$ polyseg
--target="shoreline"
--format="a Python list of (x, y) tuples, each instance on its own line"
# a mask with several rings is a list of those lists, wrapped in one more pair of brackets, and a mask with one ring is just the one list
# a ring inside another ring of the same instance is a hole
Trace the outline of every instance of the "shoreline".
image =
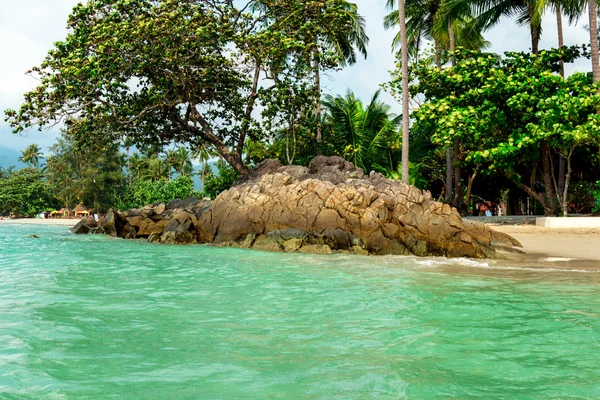
[[(600, 270), (600, 229), (595, 228), (555, 228), (532, 225), (516, 225), (485, 223), (490, 228), (511, 235), (524, 246), (520, 250), (527, 254), (503, 252), (509, 261), (521, 264), (534, 264), (540, 266), (552, 266), (570, 269), (585, 267)], [(52, 219), (24, 218), (22, 219), (12, 219), (0, 220), (0, 225), (38, 225), (71, 227), (76, 225), (81, 219)]]
[(21, 218), (19, 219), (8, 219), (0, 220), (0, 224), (11, 225), (39, 225), (60, 226), (74, 227), (82, 219), (52, 219), (30, 218)]
[(538, 265), (559, 267), (567, 269), (583, 268), (600, 270), (600, 229), (582, 228), (555, 228), (530, 225), (505, 225), (485, 224), (490, 228), (510, 235), (519, 241), (524, 246), (520, 249), (527, 254), (503, 253), (510, 261), (515, 261), (519, 263), (533, 263)]

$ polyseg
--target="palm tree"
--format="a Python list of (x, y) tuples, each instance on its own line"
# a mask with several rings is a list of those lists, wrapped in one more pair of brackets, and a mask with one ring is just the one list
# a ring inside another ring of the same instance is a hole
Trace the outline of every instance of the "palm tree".
[(213, 157), (217, 155), (213, 148), (211, 148), (209, 144), (203, 143), (195, 148), (192, 153), (192, 157), (198, 160), (202, 166), (200, 174), (203, 187), (204, 187), (205, 177), (208, 165), (208, 161)]
[[(475, 28), (473, 24), (474, 19), (471, 15), (463, 13), (456, 18), (444, 10), (449, 10), (446, 2), (442, 0), (409, 0), (405, 2), (406, 18), (407, 42), (409, 57), (419, 62), (419, 52), (425, 39), (433, 41), (435, 49), (435, 61), (438, 68), (442, 68), (442, 60), (444, 53), (450, 51), (451, 39), (454, 39), (456, 46), (474, 50), (479, 50), (489, 47), (490, 43), (484, 39), (480, 31)], [(399, 25), (399, 13), (394, 10), (394, 0), (388, 0), (387, 6), (391, 11), (384, 19), (384, 28), (389, 29), (398, 29)], [(393, 49), (401, 48), (399, 29), (391, 45)], [(450, 36), (450, 26), (448, 22), (452, 25), (454, 36)]]
[(589, 25), (590, 31), (591, 54), (593, 78), (595, 83), (599, 83), (600, 81), (599, 47), (598, 35), (597, 14), (597, 0), (588, 0)]
[(22, 162), (23, 162), (32, 167), (36, 167), (39, 163), (40, 158), (44, 158), (43, 157), (40, 147), (36, 144), (31, 144), (21, 151), (22, 155), (17, 159)]
[(191, 159), (191, 153), (184, 147), (180, 147), (175, 151), (176, 165), (175, 171), (181, 176), (190, 176), (193, 171), (193, 167)]
[[(324, 29), (324, 35), (316, 40), (322, 40), (324, 44), (324, 50), (335, 54), (338, 58), (342, 67), (349, 65), (355, 64), (357, 60), (356, 49), (366, 58), (367, 54), (366, 47), (369, 41), (366, 31), (366, 23), (363, 17), (359, 14), (357, 5), (344, 0), (338, 0), (337, 5), (341, 8), (346, 25), (349, 27), (347, 31)], [(317, 94), (316, 101), (316, 111), (317, 129), (316, 136), (317, 142), (322, 142), (322, 111), (321, 102), (320, 61), (321, 55), (319, 46), (315, 46), (313, 54), (315, 77), (315, 89)]]
[(338, 146), (345, 149), (344, 156), (367, 173), (373, 170), (386, 171), (394, 171), (396, 168), (390, 148), (390, 142), (395, 139), (400, 122), (400, 117), (395, 117), (390, 113), (391, 107), (385, 104), (379, 100), (380, 91), (376, 92), (371, 99), (370, 103), (365, 107), (352, 91), (348, 91), (345, 96), (325, 96), (323, 103), (327, 111), (326, 120), (332, 127), (333, 135)]
[(131, 148), (134, 144), (133, 140), (129, 137), (124, 135), (122, 143), (126, 150), (127, 164), (127, 179), (129, 184), (131, 185), (132, 181), (132, 176), (130, 158), (130, 150)]
[(143, 174), (146, 164), (146, 159), (140, 155), (142, 154), (136, 152), (128, 158), (128, 164), (131, 171), (131, 176), (139, 179)]
[[(448, 1), (440, 0), (407, 0), (406, 5), (406, 13), (407, 47), (409, 55), (418, 60), (418, 52), (424, 39), (433, 40), (435, 48), (435, 60), (438, 68), (442, 69), (442, 52), (453, 52), (457, 45), (468, 49), (479, 50), (487, 47), (491, 44), (484, 39), (479, 30), (473, 24), (474, 19), (470, 13), (466, 11), (471, 9), (470, 4), (463, 2), (460, 8), (456, 9), (449, 6)], [(449, 146), (446, 150), (446, 202), (450, 203), (452, 199), (452, 152)], [(387, 8), (393, 10), (384, 18), (384, 28), (389, 29), (399, 25), (401, 20), (400, 13), (394, 11), (394, 0), (387, 0)], [(399, 32), (393, 40), (393, 48), (401, 47), (401, 33)], [(404, 171), (408, 171), (408, 133), (402, 142), (407, 144), (406, 155), (407, 160)], [(403, 93), (403, 104), (407, 110), (408, 96), (405, 98)], [(456, 180), (460, 183), (460, 173), (455, 174)], [(407, 75), (403, 70), (402, 76)], [(402, 60), (403, 67), (406, 62)], [(405, 83), (403, 79), (403, 92)], [(403, 130), (408, 131), (408, 126)], [(455, 59), (451, 58), (453, 64)]]
[[(407, 25), (405, 7), (405, 0), (398, 0), (398, 21), (400, 37), (401, 56), (402, 102), (402, 181), (409, 184), (409, 132), (410, 124), (409, 105), (408, 72), (409, 54), (407, 34)], [(417, 28), (415, 32), (416, 46), (417, 47), (424, 29)], [(393, 9), (394, 4), (394, 0), (388, 0), (387, 7)]]
[(170, 179), (172, 175), (172, 170), (175, 170), (176, 172), (182, 168), (178, 155), (176, 150), (170, 149), (165, 152), (164, 157), (164, 161), (166, 161), (165, 166), (168, 172), (167, 175), (167, 179)]
[(146, 160), (144, 169), (141, 173), (140, 179), (156, 181), (170, 177), (170, 168), (169, 162), (162, 159), (158, 157), (154, 157)]

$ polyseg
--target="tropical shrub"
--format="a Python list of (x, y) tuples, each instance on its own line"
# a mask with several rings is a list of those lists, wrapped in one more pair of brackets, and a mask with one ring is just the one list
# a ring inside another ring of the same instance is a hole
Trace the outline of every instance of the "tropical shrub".
[(48, 211), (57, 207), (57, 202), (53, 197), (50, 185), (44, 178), (42, 171), (32, 168), (26, 168), (7, 175), (0, 180), (0, 215), (5, 215), (10, 214), (23, 217), (31, 217), (36, 215), (43, 211)]
[(207, 171), (205, 178), (203, 195), (212, 199), (216, 198), (221, 192), (229, 189), (238, 178), (239, 174), (230, 166), (220, 159), (217, 163), (218, 174), (216, 174), (211, 171)]
[(193, 180), (188, 176), (181, 176), (169, 181), (162, 179), (157, 181), (145, 180), (140, 180), (127, 187), (122, 197), (117, 203), (116, 208), (120, 210), (127, 210), (133, 208), (139, 208), (152, 203), (161, 202), (168, 202), (175, 199), (184, 199), (193, 196), (199, 197), (201, 195), (194, 190)]

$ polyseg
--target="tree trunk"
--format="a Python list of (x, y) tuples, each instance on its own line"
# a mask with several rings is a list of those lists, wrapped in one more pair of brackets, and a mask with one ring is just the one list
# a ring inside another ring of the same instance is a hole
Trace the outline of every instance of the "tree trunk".
[[(452, 178), (453, 180), (452, 159), (452, 151), (450, 147), (446, 147), (446, 176), (444, 194), (444, 202), (448, 204), (452, 202), (453, 185)], [(442, 69), (441, 54), (441, 48), (436, 40), (434, 40), (435, 52), (435, 56), (437, 68), (440, 70)]]
[(545, 198), (546, 205), (545, 209), (547, 214), (554, 216), (558, 215), (558, 206), (556, 200), (556, 193), (554, 189), (553, 181), (552, 177), (553, 173), (550, 160), (551, 155), (549, 147), (547, 144), (542, 144), (542, 172), (545, 189), (546, 200)]
[(466, 195), (466, 202), (467, 206), (469, 206), (471, 198), (472, 189), (474, 181), (478, 173), (479, 165), (478, 165), (473, 172), (473, 173), (468, 179), (468, 183)]
[[(460, 211), (464, 211), (463, 197), (461, 179), (461, 169), (458, 165), (458, 161), (460, 160), (460, 142), (457, 140), (454, 141), (454, 190), (455, 194), (454, 199), (454, 206)], [(449, 46), (449, 51), (452, 53), (456, 50), (455, 41), (455, 36), (453, 26), (453, 22), (448, 20)], [(452, 67), (456, 67), (456, 60), (453, 54), (449, 57), (451, 57), (451, 63)]]
[[(556, 6), (557, 29), (558, 31), (558, 44), (559, 48), (564, 46), (563, 29), (562, 21), (561, 8), (560, 4), (557, 1)], [(565, 77), (564, 66), (564, 61), (560, 59), (560, 74), (563, 78)], [(564, 162), (563, 164), (563, 169), (564, 167)], [(561, 159), (562, 161), (562, 156)]]
[(562, 193), (564, 189), (565, 185), (565, 175), (566, 161), (564, 157), (560, 154), (559, 153), (558, 168), (558, 172), (559, 176), (558, 183), (558, 193)]
[(529, 0), (528, 6), (528, 10), (530, 19), (530, 30), (532, 46), (532, 53), (537, 55), (539, 51), (539, 43), (541, 35), (541, 27), (536, 25), (531, 22), (534, 18), (534, 14), (535, 10), (533, 0)]
[(461, 178), (461, 169), (458, 165), (458, 161), (460, 160), (460, 142), (457, 140), (455, 140), (454, 161), (455, 161), (454, 174), (454, 178), (455, 182), (454, 183), (455, 189), (454, 206), (460, 211), (458, 212), (464, 211), (463, 196)]
[(592, 69), (594, 82), (596, 83), (600, 82), (600, 78), (599, 51), (598, 37), (597, 14), (597, 0), (588, 0), (589, 21), (591, 49)]
[(402, 149), (402, 181), (409, 184), (409, 115), (408, 66), (408, 49), (406, 29), (405, 10), (404, 0), (399, 0), (399, 19), (401, 39), (402, 74), (402, 103), (403, 108)]
[(436, 64), (439, 70), (443, 69), (442, 68), (441, 55), (441, 49), (437, 40), (434, 39), (435, 57)]
[(445, 200), (445, 204), (452, 204), (453, 181), (452, 155), (452, 151), (450, 147), (446, 147), (446, 177)]
[(320, 65), (318, 57), (318, 53), (315, 49), (315, 89), (317, 94), (316, 105), (316, 110), (315, 110), (317, 121), (317, 128), (316, 137), (317, 143), (321, 143), (322, 139), (322, 122), (321, 120), (322, 116), (321, 95), (320, 72)]

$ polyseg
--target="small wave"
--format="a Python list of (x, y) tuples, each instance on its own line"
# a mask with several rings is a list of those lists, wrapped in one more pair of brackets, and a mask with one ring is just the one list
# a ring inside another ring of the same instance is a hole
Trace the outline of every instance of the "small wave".
[(572, 258), (556, 257), (546, 257), (548, 258), (544, 258), (540, 259), (540, 261), (547, 262), (567, 262), (572, 261), (577, 259)]
[(582, 269), (560, 268), (537, 267), (533, 266), (529, 267), (525, 266), (512, 266), (496, 265), (491, 266), (474, 266), (474, 267), (494, 269), (497, 270), (516, 270), (520, 271), (543, 272), (564, 272), (587, 273), (591, 273), (593, 274), (600, 273), (600, 269)]

